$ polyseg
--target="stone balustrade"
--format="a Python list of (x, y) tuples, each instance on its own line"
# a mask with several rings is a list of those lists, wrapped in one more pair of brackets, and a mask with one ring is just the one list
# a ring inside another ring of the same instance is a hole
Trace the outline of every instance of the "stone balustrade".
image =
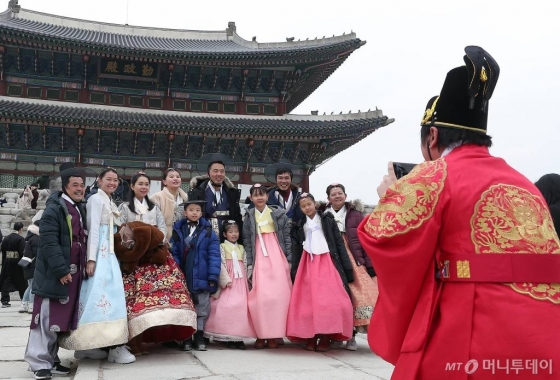
[[(24, 189), (0, 188), (0, 197), (4, 198), (7, 202), (0, 207), (0, 229), (3, 236), (8, 236), (13, 230), (14, 223), (21, 222), (24, 226), (24, 231), (21, 235), (26, 236), (27, 227), (32, 223), (32, 219), (40, 208), (39, 205), (39, 200), (36, 210), (29, 207), (19, 208), (18, 204), (18, 200)], [(42, 209), (46, 208), (45, 207), (46, 196), (41, 203)]]

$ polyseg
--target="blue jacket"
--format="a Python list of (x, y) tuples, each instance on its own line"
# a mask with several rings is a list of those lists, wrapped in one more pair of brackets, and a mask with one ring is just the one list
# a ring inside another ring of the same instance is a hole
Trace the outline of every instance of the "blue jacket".
[[(198, 236), (193, 238), (190, 244), (190, 249), (185, 259), (184, 256), (185, 248), (184, 239), (188, 236), (189, 228), (187, 222), (189, 221), (185, 218), (174, 223), (171, 241), (172, 245), (172, 254), (175, 260), (185, 275), (189, 291), (193, 293), (216, 292), (221, 268), (221, 258), (219, 240), (216, 234), (212, 231), (210, 223), (202, 217), (199, 221), (199, 226), (195, 232)], [(214, 282), (212, 287), (209, 282)]]

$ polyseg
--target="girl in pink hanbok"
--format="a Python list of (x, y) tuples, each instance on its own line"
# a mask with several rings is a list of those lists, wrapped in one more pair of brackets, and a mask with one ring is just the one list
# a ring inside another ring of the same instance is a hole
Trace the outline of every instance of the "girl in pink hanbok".
[(353, 324), (353, 309), (348, 284), (354, 281), (353, 269), (336, 221), (331, 213), (317, 212), (315, 200), (311, 194), (302, 193), (299, 200), (299, 205), (305, 216), (293, 229), (292, 234), (294, 239), (292, 273), (295, 279), (287, 322), (287, 336), (292, 340), (306, 340), (305, 350), (328, 351), (331, 346), (331, 341), (344, 341), (352, 338)]
[(258, 349), (279, 347), (276, 339), (286, 337), (286, 326), (292, 286), (290, 275), (291, 249), (290, 224), (284, 210), (275, 206), (270, 206), (266, 204), (268, 198), (266, 189), (258, 183), (250, 188), (250, 198), (255, 207), (247, 211), (243, 232), (245, 248), (247, 253), (248, 275), (250, 279), (252, 274), (252, 288), (249, 293), (248, 300), (250, 315), (258, 338), (254, 345)]
[(220, 246), (222, 266), (219, 283), (220, 288), (212, 297), (210, 315), (205, 327), (205, 336), (212, 337), (216, 341), (226, 342), (228, 348), (246, 349), (243, 339), (257, 337), (250, 316), (248, 306), (248, 296), (249, 290), (246, 269), (246, 254), (243, 246), (237, 243), (239, 236), (239, 227), (233, 219), (223, 222), (223, 234), (226, 240)]

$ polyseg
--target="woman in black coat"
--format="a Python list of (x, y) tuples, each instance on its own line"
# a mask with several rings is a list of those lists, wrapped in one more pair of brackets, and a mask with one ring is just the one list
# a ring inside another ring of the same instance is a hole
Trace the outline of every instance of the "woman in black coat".
[(39, 243), (39, 220), (38, 220), (28, 227), (27, 235), (25, 239), (26, 243), (23, 257), (30, 262), (23, 270), (24, 278), (27, 282), (28, 286), (23, 296), (21, 305), (19, 311), (21, 313), (26, 313), (33, 314), (33, 309), (34, 295), (32, 291), (33, 278), (35, 269), (35, 260)]
[(560, 236), (560, 174), (546, 174), (539, 179), (535, 184), (542, 194), (548, 204), (555, 228), (557, 234)]

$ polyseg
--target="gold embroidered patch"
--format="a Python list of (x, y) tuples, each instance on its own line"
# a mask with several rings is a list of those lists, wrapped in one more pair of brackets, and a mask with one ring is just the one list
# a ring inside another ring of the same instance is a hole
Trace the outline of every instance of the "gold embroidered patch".
[[(510, 185), (500, 185), (493, 186), (482, 194), (481, 198), (475, 207), (474, 213), (471, 219), (471, 237), (477, 254), (521, 253), (540, 254), (560, 254), (560, 242), (555, 232), (553, 222), (547, 207), (542, 198), (531, 193), (525, 189)], [(553, 303), (560, 303), (560, 284), (507, 283), (513, 290), (540, 300), (548, 300)]]
[(365, 229), (373, 238), (390, 237), (400, 234), (404, 234), (411, 230), (419, 227), (427, 220), (431, 218), (443, 188), (447, 173), (447, 165), (444, 159), (440, 159), (433, 161), (425, 162), (416, 166), (408, 175), (391, 186), (370, 215), (365, 225)]
[(553, 222), (546, 205), (541, 198), (524, 189), (509, 185), (495, 185), (482, 194), (481, 198), (475, 207), (475, 211), (471, 221), (471, 237), (477, 253), (560, 253), (560, 243), (555, 233)]

